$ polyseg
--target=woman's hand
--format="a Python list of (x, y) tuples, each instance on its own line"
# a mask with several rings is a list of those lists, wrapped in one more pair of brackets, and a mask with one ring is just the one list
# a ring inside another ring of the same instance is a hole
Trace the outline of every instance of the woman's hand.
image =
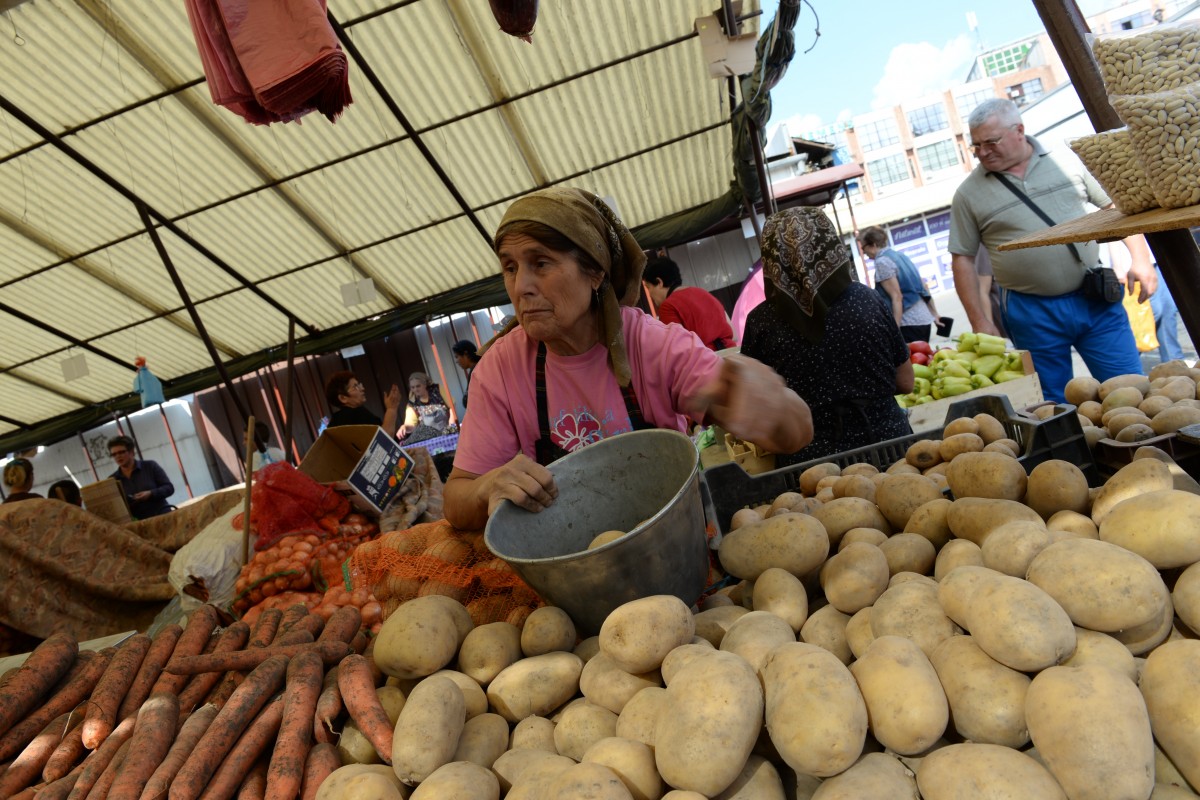
[(715, 422), (738, 438), (756, 444), (773, 453), (792, 453), (806, 446), (813, 438), (811, 413), (806, 403), (790, 389), (779, 375), (757, 360), (738, 354), (723, 358), (720, 372), (691, 402), (692, 410), (702, 412), (709, 422)]
[(482, 475), (478, 475), (454, 468), (446, 483), (444, 512), (448, 521), (457, 528), (471, 530), (483, 528), (491, 515), (503, 500), (509, 500), (518, 506), (532, 512), (538, 512), (550, 506), (557, 499), (558, 491), (551, 474), (548, 470), (523, 454), (519, 454), (507, 463)]
[(401, 403), (401, 394), (397, 385), (393, 384), (385, 395), (384, 400), (385, 408), (391, 410), (398, 410)]

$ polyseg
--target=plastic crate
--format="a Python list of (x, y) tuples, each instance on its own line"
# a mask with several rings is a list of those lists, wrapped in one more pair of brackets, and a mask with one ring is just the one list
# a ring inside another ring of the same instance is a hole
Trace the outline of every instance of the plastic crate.
[[(940, 438), (943, 428), (913, 434), (752, 476), (733, 462), (708, 468), (702, 473), (712, 504), (712, 512), (721, 533), (727, 532), (734, 513), (741, 508), (771, 501), (784, 491), (798, 491), (800, 475), (812, 466), (833, 462), (844, 468), (855, 463), (869, 463), (883, 470), (904, 457), (909, 447), (919, 440)], [(1044, 420), (1015, 412), (1006, 395), (986, 395), (953, 402), (947, 410), (946, 421), (986, 413), (1001, 421), (1009, 438), (1018, 442), (1022, 455), (1017, 459), (1028, 472), (1044, 461), (1055, 459), (1066, 460), (1081, 468), (1090, 486), (1099, 486), (1101, 481), (1074, 406), (1066, 403), (1055, 405), (1056, 414)]]
[(1094, 453), (1097, 466), (1102, 475), (1107, 478), (1133, 461), (1137, 450), (1142, 447), (1154, 447), (1166, 453), (1189, 475), (1195, 479), (1200, 473), (1200, 425), (1191, 425), (1176, 431), (1133, 442), (1121, 442), (1107, 438), (1099, 440), (1094, 447)]

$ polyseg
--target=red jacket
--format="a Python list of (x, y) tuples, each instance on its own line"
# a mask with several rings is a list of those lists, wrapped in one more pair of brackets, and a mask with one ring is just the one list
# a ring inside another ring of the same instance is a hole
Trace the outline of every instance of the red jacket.
[(674, 289), (657, 309), (659, 319), (664, 323), (677, 323), (696, 334), (706, 346), (715, 351), (736, 345), (731, 325), (722, 305), (712, 294), (698, 287), (687, 287)]

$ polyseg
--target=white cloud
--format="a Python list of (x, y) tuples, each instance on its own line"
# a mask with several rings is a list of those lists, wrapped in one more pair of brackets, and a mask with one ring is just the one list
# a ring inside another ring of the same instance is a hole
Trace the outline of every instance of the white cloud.
[(854, 114), (850, 109), (846, 108), (838, 112), (834, 120), (826, 120), (819, 115), (810, 113), (800, 114), (795, 114), (783, 120), (782, 124), (786, 124), (789, 135), (799, 136), (819, 130), (831, 124), (849, 122)]
[(928, 42), (900, 44), (893, 48), (886, 63), (883, 76), (873, 89), (872, 109), (883, 109), (930, 94), (941, 92), (965, 79), (976, 52), (972, 39), (966, 34), (961, 34), (940, 48)]

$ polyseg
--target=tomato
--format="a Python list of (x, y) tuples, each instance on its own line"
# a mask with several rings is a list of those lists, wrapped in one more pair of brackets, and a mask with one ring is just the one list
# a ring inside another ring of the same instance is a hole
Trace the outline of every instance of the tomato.
[(931, 357), (922, 352), (912, 352), (911, 354), (910, 361), (914, 364), (927, 365)]
[(934, 351), (927, 341), (915, 341), (908, 344), (910, 354), (921, 353), (927, 356), (932, 356)]

